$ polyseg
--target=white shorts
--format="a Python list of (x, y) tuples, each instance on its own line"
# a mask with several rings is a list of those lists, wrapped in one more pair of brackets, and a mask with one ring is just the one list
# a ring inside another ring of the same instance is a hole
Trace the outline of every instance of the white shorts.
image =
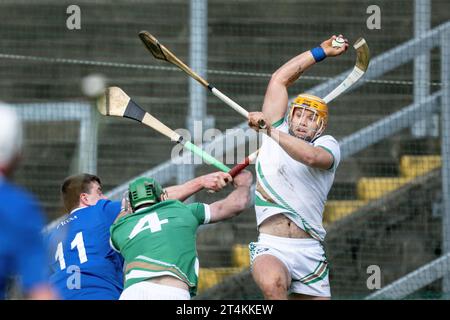
[(288, 293), (296, 293), (322, 297), (331, 297), (328, 274), (329, 270), (328, 265), (324, 250), (320, 242), (314, 239), (303, 239), (279, 237), (261, 233), (258, 238), (258, 242), (253, 242), (249, 244), (251, 262), (253, 265), (255, 258), (261, 255), (268, 254), (278, 258), (286, 267), (292, 279)]
[(190, 300), (190, 295), (188, 291), (180, 288), (152, 283), (147, 281), (141, 281), (126, 288), (122, 293), (119, 300)]

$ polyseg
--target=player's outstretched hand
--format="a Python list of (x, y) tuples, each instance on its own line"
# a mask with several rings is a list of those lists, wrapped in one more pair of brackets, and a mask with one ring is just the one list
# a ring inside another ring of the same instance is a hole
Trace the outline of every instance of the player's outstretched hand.
[(267, 132), (270, 136), (270, 130), (271, 128), (268, 120), (262, 112), (249, 112), (248, 117), (248, 125), (253, 129), (257, 131), (261, 130), (259, 125), (261, 120), (263, 120), (266, 124), (266, 128), (263, 130), (267, 130)]
[(212, 192), (216, 192), (222, 190), (227, 184), (229, 182), (233, 181), (233, 179), (228, 173), (222, 172), (218, 171), (220, 172), (215, 172), (210, 174), (204, 175), (202, 178), (202, 187)]
[(348, 40), (342, 35), (338, 35), (340, 36), (333, 35), (332, 37), (325, 41), (321, 43), (321, 46), (324, 50), (327, 56), (328, 57), (332, 57), (341, 55), (343, 53), (348, 49), (349, 45)]
[(244, 170), (234, 177), (234, 186), (237, 187), (249, 187), (252, 185), (253, 179), (252, 173), (246, 170)]

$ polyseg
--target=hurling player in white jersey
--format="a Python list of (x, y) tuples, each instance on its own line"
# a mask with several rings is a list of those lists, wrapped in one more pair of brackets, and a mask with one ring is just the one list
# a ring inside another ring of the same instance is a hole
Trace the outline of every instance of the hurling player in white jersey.
[(317, 47), (299, 54), (280, 67), (272, 76), (265, 95), (262, 111), (249, 113), (249, 125), (256, 130), (261, 119), (269, 124), (260, 149), (256, 166), (257, 180), (255, 199), (255, 208), (259, 233), (258, 242), (250, 244), (253, 278), (267, 299), (330, 299), (331, 295), (328, 277), (328, 264), (322, 244), (325, 236), (325, 231), (322, 225), (323, 212), (328, 193), (333, 183), (335, 172), (340, 160), (340, 149), (336, 139), (329, 135), (322, 135), (327, 126), (328, 116), (328, 107), (321, 98), (307, 94), (302, 94), (296, 97), (288, 110), (288, 88), (310, 67), (323, 59), (340, 55), (348, 49), (348, 41), (340, 48), (332, 47), (333, 36)]

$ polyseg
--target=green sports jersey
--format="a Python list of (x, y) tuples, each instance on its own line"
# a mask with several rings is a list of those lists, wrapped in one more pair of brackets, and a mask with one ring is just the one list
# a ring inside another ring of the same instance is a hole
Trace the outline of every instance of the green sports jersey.
[(195, 295), (197, 287), (199, 266), (196, 247), (196, 232), (199, 225), (210, 222), (209, 205), (199, 203), (187, 204), (174, 200), (167, 200), (118, 218), (110, 230), (112, 247), (121, 253), (125, 260), (126, 265), (125, 280), (125, 288), (135, 283), (154, 277), (168, 275), (176, 277), (186, 283), (190, 288), (191, 295)]

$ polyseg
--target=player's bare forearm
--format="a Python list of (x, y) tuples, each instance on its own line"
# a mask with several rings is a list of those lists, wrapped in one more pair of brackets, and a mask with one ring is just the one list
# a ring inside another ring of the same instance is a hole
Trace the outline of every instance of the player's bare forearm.
[[(287, 88), (300, 78), (300, 76), (318, 61), (322, 60), (326, 57), (332, 57), (340, 55), (346, 51), (348, 47), (348, 39), (343, 39), (344, 43), (340, 48), (333, 47), (332, 43), (337, 37), (334, 35), (321, 43), (320, 48), (314, 48), (312, 51), (308, 50), (294, 57), (287, 62), (274, 72), (269, 83), (265, 96), (262, 111), (264, 113), (271, 123), (279, 120), (285, 115), (288, 103), (288, 95)], [(322, 50), (322, 54), (317, 54), (321, 52)]]
[(203, 177), (197, 177), (183, 184), (179, 185), (172, 186), (165, 188), (167, 195), (168, 199), (183, 201), (190, 197), (192, 195), (201, 190), (202, 190), (203, 186), (201, 179)]
[(325, 170), (330, 168), (334, 160), (331, 154), (320, 147), (316, 147), (300, 139), (275, 129), (271, 129), (271, 137), (294, 159), (308, 166), (316, 168)]
[[(313, 65), (317, 63), (311, 50), (308, 50), (294, 57), (283, 65), (272, 75), (271, 82), (279, 83), (280, 84), (287, 88), (291, 85), (307, 70)], [(320, 47), (325, 55), (325, 57), (334, 57), (340, 55), (346, 51), (348, 47), (348, 39), (342, 39), (344, 43), (341, 48), (333, 47), (332, 42), (338, 37), (334, 35), (321, 43)], [(343, 37), (341, 34), (339, 37)]]
[(294, 83), (301, 75), (315, 63), (315, 60), (309, 51), (305, 51), (287, 62), (276, 71), (272, 76), (266, 91), (262, 110), (271, 123), (277, 121), (284, 116), (288, 103), (288, 87)]
[(231, 193), (224, 199), (213, 203), (210, 205), (211, 215), (211, 222), (215, 222), (231, 218), (235, 216), (241, 212), (249, 206), (251, 197), (250, 196), (250, 189), (253, 179), (251, 173), (247, 171), (244, 171), (235, 177), (234, 183), (236, 189)]
[(230, 194), (224, 199), (216, 202), (210, 205), (211, 213), (211, 222), (217, 222), (223, 220), (229, 219), (237, 215), (249, 206), (250, 202), (250, 187), (238, 187)]
[(166, 188), (166, 191), (169, 199), (174, 199), (178, 200), (183, 201), (190, 197), (190, 196), (203, 189), (211, 190), (217, 192), (224, 188), (227, 184), (227, 183), (232, 181), (233, 179), (228, 173), (222, 172), (214, 172), (193, 179), (181, 185), (173, 186)]
[(308, 50), (296, 56), (287, 62), (282, 66), (272, 75), (272, 79), (276, 82), (280, 83), (286, 88), (293, 84), (306, 70), (316, 63), (310, 51)]

